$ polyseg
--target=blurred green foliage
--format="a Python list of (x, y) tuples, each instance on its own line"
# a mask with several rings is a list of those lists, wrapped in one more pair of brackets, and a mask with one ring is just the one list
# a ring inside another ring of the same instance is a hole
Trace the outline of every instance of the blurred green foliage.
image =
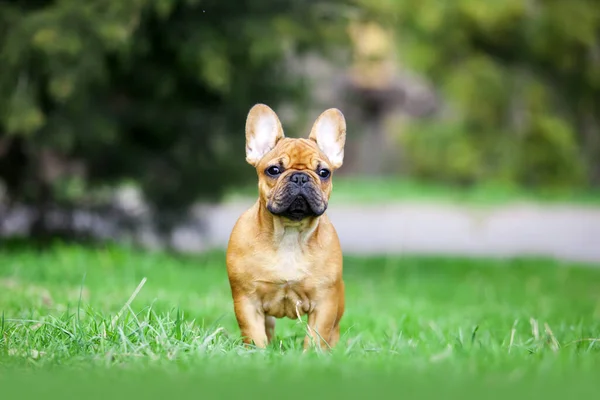
[(306, 87), (294, 73), (294, 57), (303, 52), (345, 47), (347, 22), (342, 5), (354, 4), (360, 16), (394, 29), (402, 64), (429, 77), (446, 101), (446, 109), (436, 118), (411, 122), (402, 132), (406, 163), (412, 176), (450, 183), (469, 184), (483, 182), (546, 187), (586, 186), (600, 181), (600, 5), (594, 0), (513, 0), (479, 1), (342, 0), (299, 2), (292, 0), (61, 0), (32, 2), (12, 0), (0, 2), (0, 180), (13, 201), (36, 204), (81, 202), (93, 198), (107, 186), (133, 181), (158, 210), (180, 210), (199, 198), (219, 198), (226, 189), (254, 173), (244, 162), (243, 128), (247, 111), (257, 101), (277, 107), (284, 101), (303, 109)]
[(385, 22), (394, 29), (397, 36), (401, 63), (424, 74), (431, 79), (448, 103), (443, 118), (411, 124), (403, 135), (408, 165), (417, 176), (450, 182), (470, 183), (489, 180), (529, 186), (580, 186), (600, 183), (600, 4), (595, 0), (497, 0), (493, 1), (467, 0), (446, 1), (434, 0), (413, 1), (409, 0), (359, 0), (371, 13), (371, 18)]
[(316, 3), (308, 5), (292, 0), (93, 0), (17, 1), (0, 2), (0, 177), (12, 199), (23, 202), (45, 202), (74, 198), (67, 193), (89, 194), (95, 188), (127, 181), (139, 184), (153, 205), (161, 209), (178, 209), (199, 198), (217, 198), (230, 185), (252, 170), (244, 164), (244, 125), (247, 112), (254, 103), (263, 102), (275, 107), (282, 101), (303, 101), (303, 84), (288, 72), (294, 56), (307, 50), (319, 51), (343, 37), (335, 19)]

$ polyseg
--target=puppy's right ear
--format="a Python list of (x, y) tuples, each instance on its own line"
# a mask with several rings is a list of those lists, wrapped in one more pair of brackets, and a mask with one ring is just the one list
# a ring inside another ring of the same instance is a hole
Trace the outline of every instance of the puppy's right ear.
[(249, 112), (246, 122), (246, 161), (251, 165), (256, 166), (266, 153), (273, 149), (279, 140), (284, 137), (283, 130), (279, 119), (274, 111), (269, 107), (263, 104), (256, 104)]

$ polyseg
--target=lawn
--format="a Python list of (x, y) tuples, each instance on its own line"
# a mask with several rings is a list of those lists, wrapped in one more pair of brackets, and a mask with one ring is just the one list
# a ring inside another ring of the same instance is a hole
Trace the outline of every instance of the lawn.
[[(364, 177), (349, 177), (341, 176), (334, 178), (334, 191), (332, 197), (332, 202), (341, 203), (386, 203), (409, 202), (450, 203), (467, 204), (473, 206), (488, 206), (527, 202), (531, 203), (554, 204), (559, 203), (595, 206), (600, 206), (600, 191), (596, 189), (580, 190), (562, 188), (528, 189), (499, 184), (476, 185), (469, 187), (459, 187), (437, 183), (428, 183), (407, 178), (381, 177), (368, 178)], [(232, 200), (256, 196), (256, 185), (252, 183), (244, 188), (237, 188), (228, 194), (227, 199)]]
[(215, 392), (234, 397), (363, 398), (387, 391), (410, 398), (451, 398), (561, 397), (577, 398), (600, 390), (600, 269), (548, 260), (498, 260), (416, 257), (346, 258), (347, 311), (342, 322), (342, 341), (332, 354), (300, 351), (304, 329), (302, 321), (278, 320), (276, 343), (265, 351), (244, 348), (239, 345), (222, 252), (180, 257), (159, 252), (143, 252), (116, 246), (88, 248), (57, 244), (40, 252), (26, 245), (3, 245), (0, 252), (0, 391), (22, 398), (63, 396), (94, 398), (116, 397), (159, 398), (170, 396), (214, 397)]

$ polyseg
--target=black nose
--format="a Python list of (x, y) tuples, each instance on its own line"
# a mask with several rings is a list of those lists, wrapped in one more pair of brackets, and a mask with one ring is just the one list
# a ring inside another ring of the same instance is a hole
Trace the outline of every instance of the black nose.
[(295, 172), (297, 173), (292, 173), (290, 176), (290, 181), (300, 186), (304, 185), (305, 184), (309, 181), (309, 176), (305, 173), (299, 172)]

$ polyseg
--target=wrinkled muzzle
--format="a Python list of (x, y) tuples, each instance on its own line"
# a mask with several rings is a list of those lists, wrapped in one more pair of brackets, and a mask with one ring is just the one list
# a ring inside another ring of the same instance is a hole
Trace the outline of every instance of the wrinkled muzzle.
[(327, 202), (324, 195), (319, 188), (309, 180), (300, 181), (291, 179), (286, 182), (282, 182), (272, 195), (267, 204), (267, 208), (273, 215), (283, 216), (292, 220), (298, 221), (308, 217), (313, 217), (322, 215), (327, 208)]

